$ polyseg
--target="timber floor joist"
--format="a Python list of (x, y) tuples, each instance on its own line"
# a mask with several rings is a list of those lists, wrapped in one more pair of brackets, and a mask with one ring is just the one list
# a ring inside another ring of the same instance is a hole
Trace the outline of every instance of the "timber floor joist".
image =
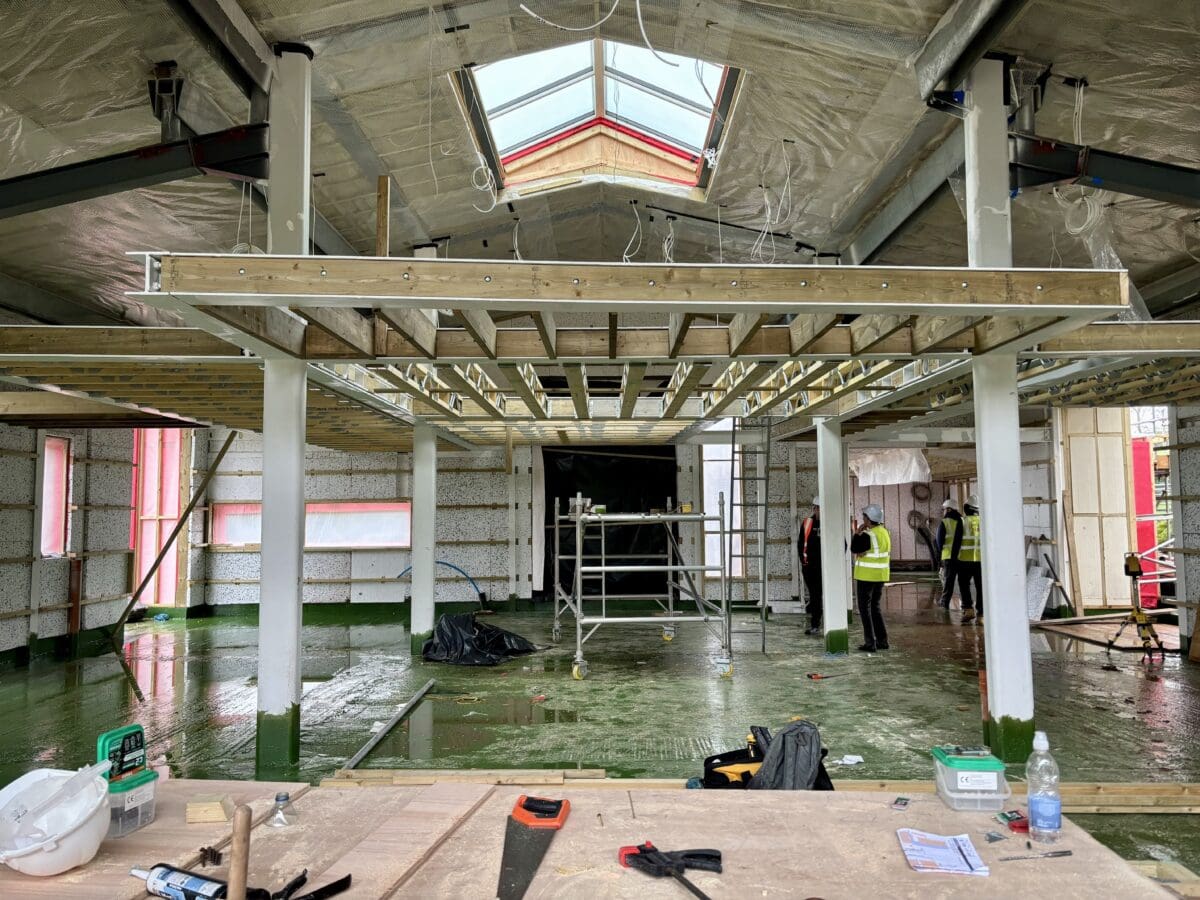
[[(138, 300), (183, 314), (191, 329), (0, 327), (0, 363), (7, 375), (176, 415), (252, 429), (261, 424), (261, 364), (264, 356), (306, 357), (318, 400), (310, 400), (310, 441), (360, 446), (363, 435), (388, 449), (404, 449), (413, 420), (428, 421), (461, 446), (508, 442), (667, 442), (706, 419), (753, 414), (776, 416), (782, 437), (803, 435), (815, 415), (844, 417), (850, 433), (886, 426), (960, 401), (969, 391), (969, 369), (952, 377), (973, 354), (1017, 352), (1044, 368), (1091, 355), (1200, 356), (1200, 323), (1168, 333), (1152, 326), (1092, 325), (1128, 304), (1128, 284), (1123, 272), (1083, 270), (1006, 270), (872, 267), (607, 264), (368, 258), (200, 255), (146, 254), (146, 280)], [(614, 324), (614, 312), (637, 310), (639, 325)], [(595, 324), (571, 328), (562, 314), (585, 313)], [(1191, 371), (1171, 369), (1178, 385)], [(351, 391), (329, 389), (352, 381)]]

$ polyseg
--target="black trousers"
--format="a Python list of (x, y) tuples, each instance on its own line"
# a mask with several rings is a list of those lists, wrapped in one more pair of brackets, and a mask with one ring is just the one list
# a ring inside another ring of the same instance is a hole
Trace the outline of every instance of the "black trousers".
[(801, 566), (801, 572), (807, 593), (806, 610), (811, 628), (821, 628), (823, 613), (823, 598), (822, 573), (819, 565)]
[(944, 608), (949, 608), (953, 595), (958, 574), (959, 562), (953, 559), (947, 559), (942, 561), (944, 572), (944, 585), (940, 600), (941, 604)]
[[(981, 562), (976, 561), (972, 562), (959, 560), (958, 565), (958, 580), (963, 610), (972, 609), (976, 607), (979, 615), (983, 615), (983, 599)], [(973, 581), (975, 586), (975, 598), (972, 597), (971, 585)]]
[(865, 644), (869, 646), (884, 647), (889, 643), (881, 611), (881, 602), (884, 583), (858, 580), (856, 586), (858, 608), (864, 631)]

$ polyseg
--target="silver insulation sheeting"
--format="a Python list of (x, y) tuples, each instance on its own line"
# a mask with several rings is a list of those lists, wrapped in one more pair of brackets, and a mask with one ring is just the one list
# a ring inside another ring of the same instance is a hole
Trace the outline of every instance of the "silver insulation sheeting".
[[(267, 40), (306, 41), (314, 50), (314, 194), (317, 207), (361, 253), (373, 247), (375, 182), (381, 166), (394, 176), (393, 249), (402, 254), (414, 243), (449, 236), (449, 256), (511, 258), (515, 218), (523, 258), (621, 259), (636, 225), (631, 200), (638, 200), (643, 237), (633, 259), (662, 260), (668, 210), (715, 221), (680, 217), (674, 224), (674, 260), (747, 261), (770, 206), (769, 230), (782, 236), (761, 244), (760, 257), (783, 262), (809, 261), (796, 241), (828, 251), (842, 249), (857, 199), (926, 113), (911, 66), (950, 0), (772, 0), (643, 0), (646, 32), (658, 49), (741, 67), (747, 72), (707, 204), (617, 184), (595, 183), (525, 198), (480, 214), (489, 198), (471, 186), (478, 160), (447, 74), (455, 69), (578, 40), (584, 36), (547, 27), (520, 11), (518, 0), (465, 0), (447, 5), (402, 0), (241, 0), (242, 7)], [(160, 133), (146, 95), (146, 79), (155, 61), (174, 59), (188, 86), (220, 120), (244, 122), (249, 104), (161, 0), (55, 1), (7, 5), (0, 31), (0, 178), (153, 144)], [(1002, 49), (1089, 79), (1082, 124), (1085, 144), (1180, 164), (1197, 164), (1200, 5), (1191, 0), (1146, 3), (1142, 14), (1119, 0), (1034, 0), (1002, 38)], [(130, 305), (122, 293), (136, 286), (139, 270), (122, 255), (129, 249), (226, 252), (239, 242), (265, 244), (263, 213), (256, 209), (251, 238), (249, 204), (223, 179), (198, 178), (0, 221), (0, 271), (137, 322), (167, 322), (162, 313)], [(1193, 210), (1124, 196), (1110, 196), (1103, 213), (1115, 254), (1138, 281), (1160, 277), (1191, 263), (1185, 247), (1200, 255)], [(1085, 239), (1065, 231), (1067, 214), (1047, 189), (1025, 192), (1013, 204), (1017, 265), (1092, 265)], [(965, 228), (954, 196), (947, 192), (883, 252), (879, 263), (959, 264), (965, 261)], [(1074, 92), (1053, 81), (1037, 121), (1037, 134), (1071, 141)], [(565, 25), (582, 28), (596, 19), (596, 4), (539, 0), (529, 6)], [(633, 0), (624, 0), (599, 33), (607, 39), (641, 45)]]

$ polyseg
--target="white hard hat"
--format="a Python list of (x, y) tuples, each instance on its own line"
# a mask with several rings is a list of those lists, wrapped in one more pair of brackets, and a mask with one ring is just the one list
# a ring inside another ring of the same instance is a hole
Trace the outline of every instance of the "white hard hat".
[(957, 506), (954, 500), (948, 498), (943, 502), (942, 507), (944, 509), (957, 509)]
[(979, 498), (977, 494), (972, 494), (967, 497), (966, 504), (979, 510), (980, 504)]
[(876, 504), (870, 504), (862, 509), (864, 515), (872, 521), (876, 523), (881, 523), (883, 520), (883, 510)]
[(819, 495), (815, 495), (812, 500), (812, 506), (816, 507), (820, 507), (821, 504)]

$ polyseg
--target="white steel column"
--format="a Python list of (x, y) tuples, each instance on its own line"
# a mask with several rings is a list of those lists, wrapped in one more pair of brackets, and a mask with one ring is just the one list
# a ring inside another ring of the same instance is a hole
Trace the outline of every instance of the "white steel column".
[(300, 52), (298, 45), (285, 45), (290, 49), (277, 51), (276, 73), (272, 81), (269, 99), (269, 134), (270, 176), (268, 186), (268, 254), (301, 255), (310, 253), (311, 177), (311, 53)]
[(974, 267), (1012, 267), (1011, 209), (1009, 175), (1007, 114), (1003, 102), (1004, 62), (985, 58), (977, 64), (967, 82), (967, 111), (964, 123), (965, 147), (965, 190), (969, 266)]
[[(259, 779), (285, 776), (299, 761), (301, 666), (302, 580), (305, 519), (304, 487), (307, 383), (307, 363), (290, 357), (278, 357), (265, 360), (264, 387), (258, 694), (256, 770)], [(301, 47), (278, 51), (269, 99), (271, 168), (268, 189), (268, 252), (276, 254), (305, 254), (309, 253), (311, 54)]]
[(849, 522), (849, 502), (847, 496), (847, 475), (846, 452), (842, 439), (840, 420), (818, 417), (815, 421), (817, 440), (818, 492), (821, 502), (821, 561), (823, 585), (823, 623), (826, 653), (847, 653), (849, 648), (848, 629), (848, 612), (851, 584), (848, 560)]
[[(1031, 750), (1034, 708), (1031, 653), (1025, 595), (1025, 559), (1016, 353), (998, 352), (977, 357), (973, 363), (977, 469), (981, 507), (982, 584), (989, 720), (986, 737), (994, 752), (1007, 761), (1023, 760)], [(965, 121), (966, 191), (969, 264), (973, 267), (1012, 267), (1007, 115), (1003, 100), (1004, 63), (986, 58), (978, 63), (967, 82), (967, 113)]]
[(264, 389), (261, 559), (259, 617), (257, 768), (260, 779), (299, 763), (299, 710), (301, 691), (300, 641), (302, 610), (302, 577), (305, 511), (304, 498), (306, 395), (306, 363), (302, 360), (277, 358), (265, 360)]
[(413, 431), (412, 549), (411, 594), (411, 646), (414, 654), (419, 654), (423, 643), (433, 632), (436, 582), (436, 484), (437, 480), (436, 433), (431, 426), (417, 425)]

